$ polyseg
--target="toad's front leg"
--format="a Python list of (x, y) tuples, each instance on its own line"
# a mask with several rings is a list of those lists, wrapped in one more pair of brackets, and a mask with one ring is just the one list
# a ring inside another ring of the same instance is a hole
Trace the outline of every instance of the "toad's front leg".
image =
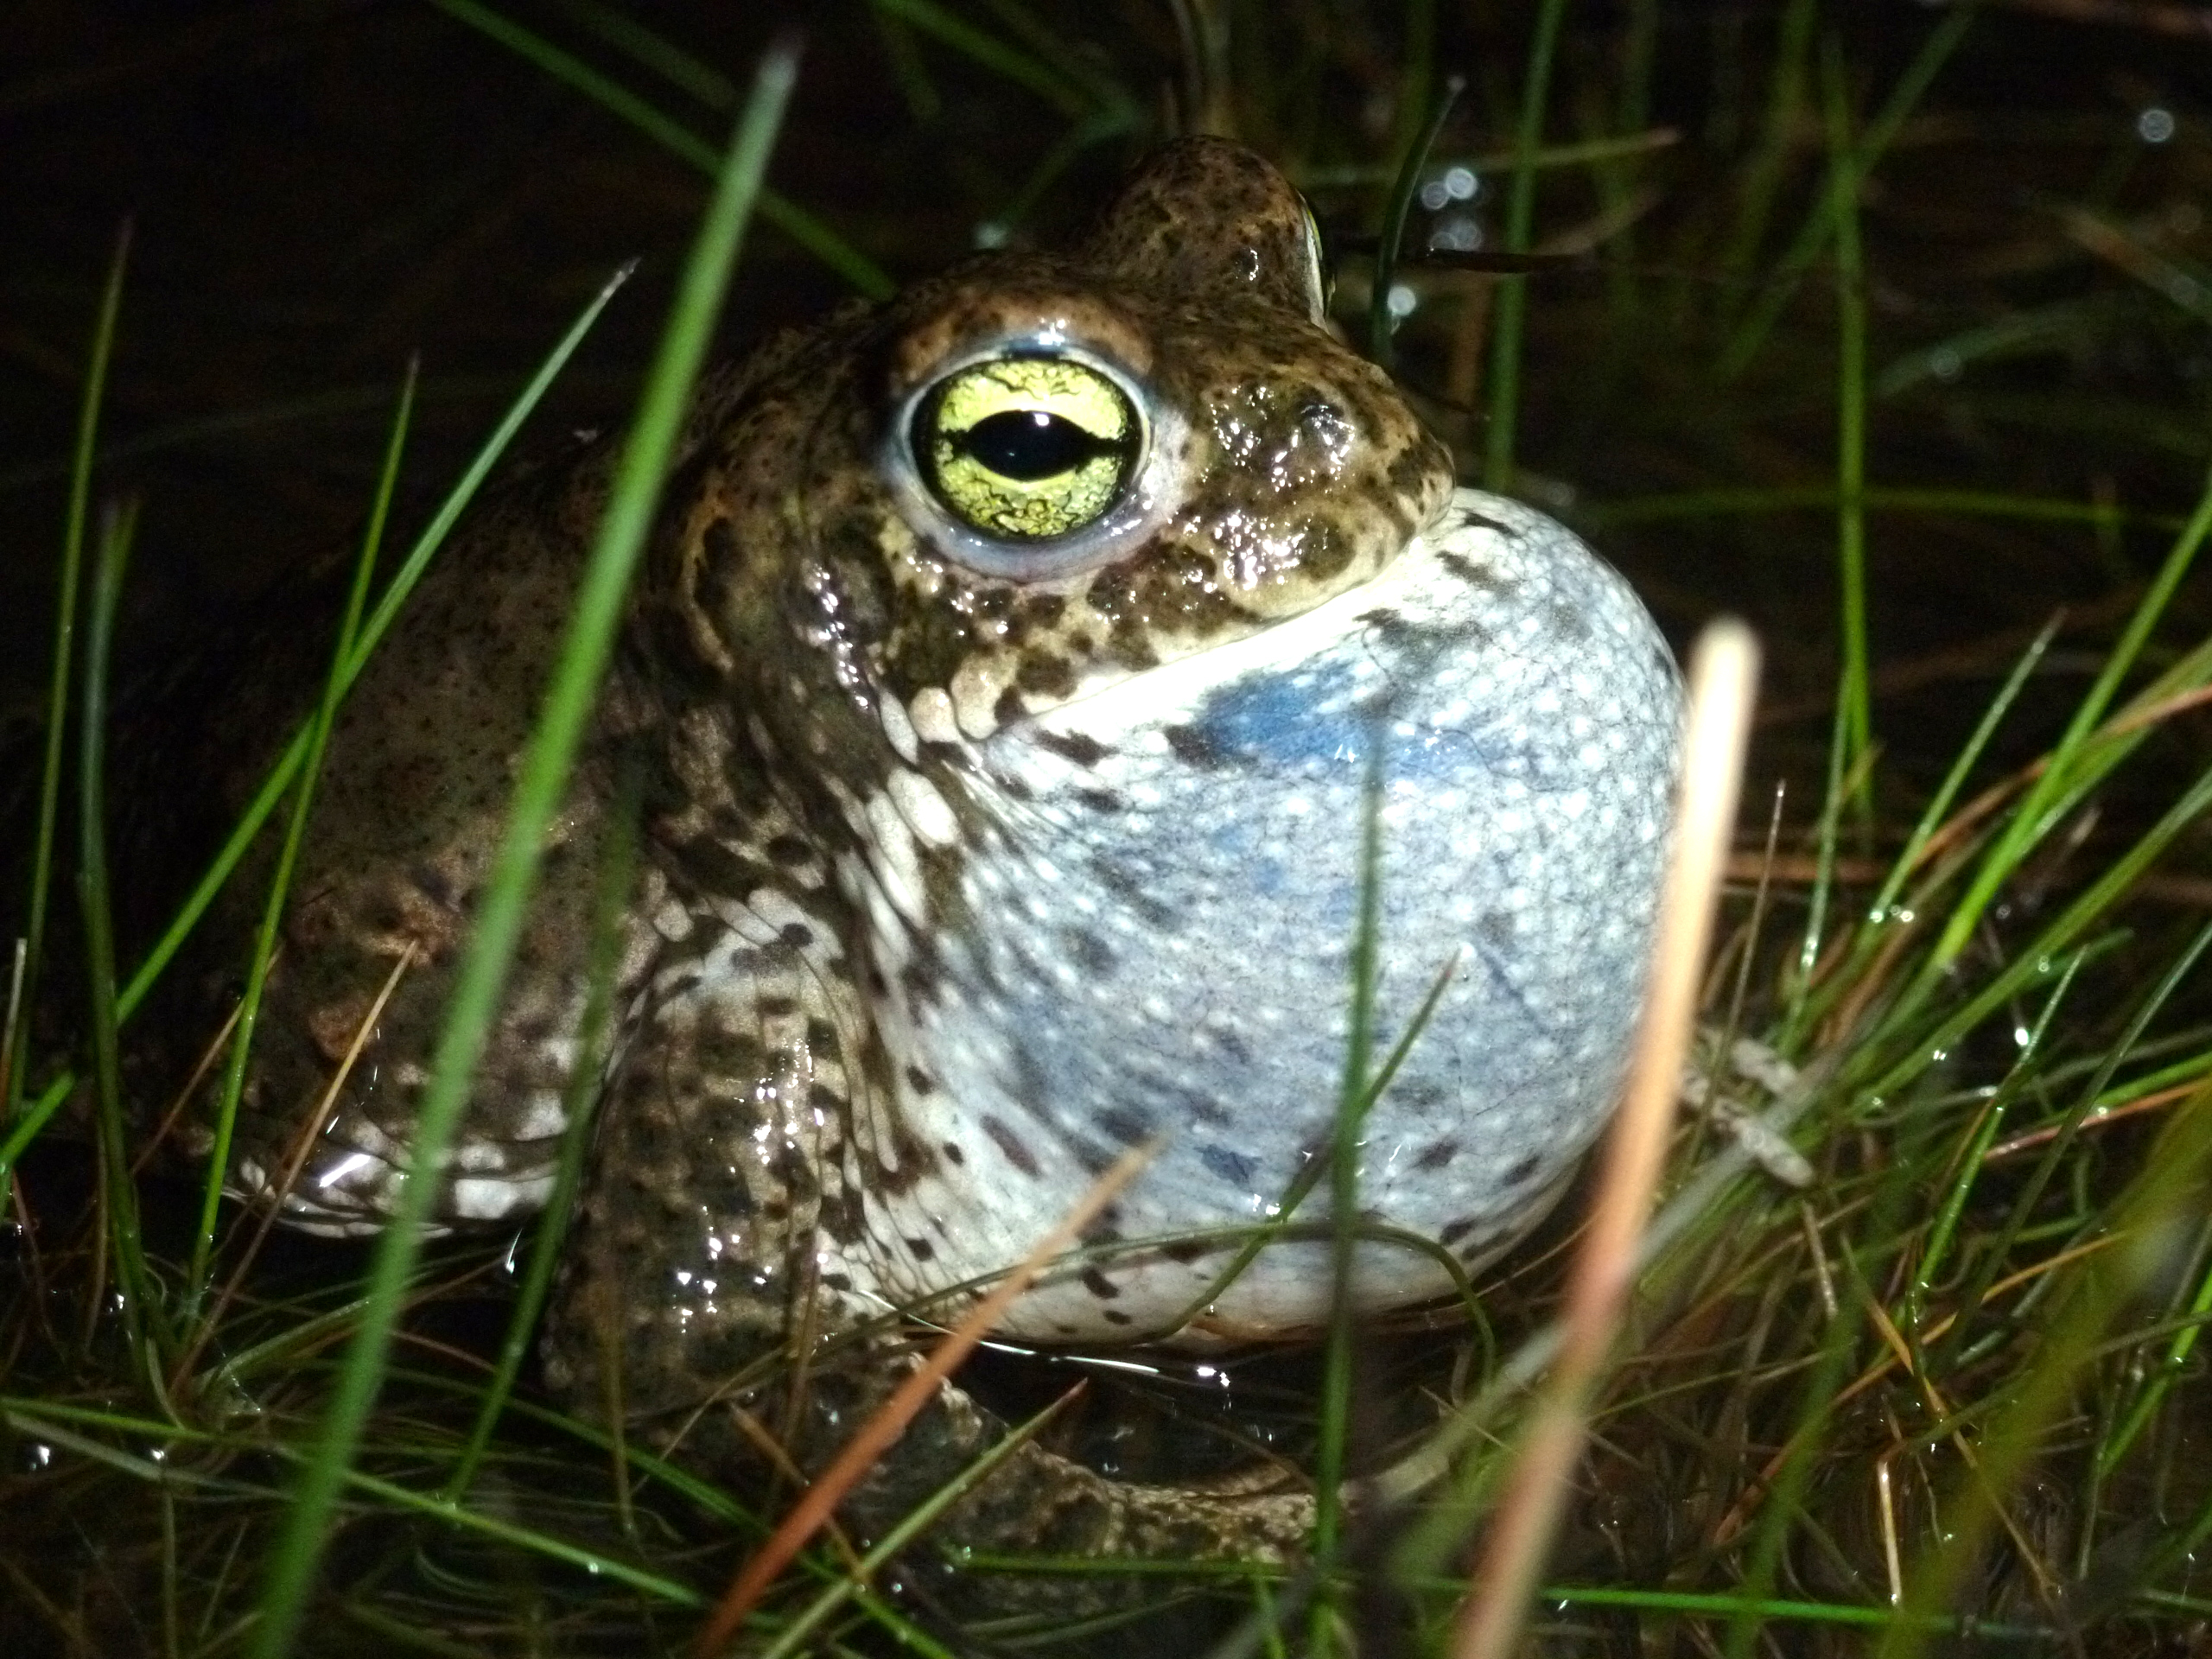
[[(686, 1465), (742, 1487), (760, 1484), (762, 1431), (781, 1439), (801, 1469), (818, 1471), (919, 1360), (883, 1290), (868, 1249), (868, 1066), (854, 1059), (836, 979), (786, 942), (757, 944), (702, 921), (677, 962), (663, 966), (608, 1088), (579, 1231), (548, 1339), (550, 1379), (587, 1414), (605, 1418), (616, 1402), (632, 1431)], [(1305, 1493), (1234, 1497), (1110, 1480), (1031, 1443), (1018, 1448), (941, 1523), (938, 1537), (981, 1549), (1173, 1559), (1287, 1556), (1304, 1546), (1313, 1508)], [(861, 1530), (879, 1535), (1002, 1438), (1004, 1424), (949, 1383), (843, 1507)]]

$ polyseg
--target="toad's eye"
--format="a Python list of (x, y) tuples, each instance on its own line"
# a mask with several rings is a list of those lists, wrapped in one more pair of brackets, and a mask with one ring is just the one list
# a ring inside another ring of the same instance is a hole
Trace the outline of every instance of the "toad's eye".
[(1141, 449), (1140, 419), (1123, 390), (1102, 371), (1071, 359), (1015, 355), (973, 364), (951, 373), (922, 399), (914, 416), (911, 442), (917, 467), (941, 503), (954, 515), (985, 535), (1012, 541), (1039, 541), (1067, 534), (1098, 520), (1120, 499)]

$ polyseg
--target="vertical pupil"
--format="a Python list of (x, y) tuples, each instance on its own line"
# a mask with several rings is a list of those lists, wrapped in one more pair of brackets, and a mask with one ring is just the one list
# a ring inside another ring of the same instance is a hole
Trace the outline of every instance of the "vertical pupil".
[(987, 416), (952, 438), (955, 447), (989, 470), (1017, 480), (1034, 481), (1075, 470), (1096, 454), (1120, 453), (1122, 444), (1099, 437), (1072, 421), (1042, 410), (1009, 410)]

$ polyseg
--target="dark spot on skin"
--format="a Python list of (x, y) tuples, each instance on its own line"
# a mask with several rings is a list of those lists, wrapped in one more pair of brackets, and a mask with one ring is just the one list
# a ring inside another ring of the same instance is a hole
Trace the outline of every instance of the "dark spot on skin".
[(1453, 1245), (1473, 1230), (1477, 1224), (1473, 1218), (1463, 1218), (1449, 1224), (1442, 1229), (1439, 1236), (1440, 1242), (1447, 1247)]
[(904, 1069), (906, 1080), (916, 1094), (925, 1096), (933, 1092), (936, 1086), (934, 1081), (918, 1066), (910, 1064)]
[[(1441, 550), (1437, 556), (1439, 563), (1450, 574), (1467, 585), (1483, 592), (1505, 596), (1511, 594), (1518, 584), (1460, 554)], [(1504, 531), (1503, 526), (1491, 524), (1491, 528)]]
[(933, 1244), (926, 1238), (916, 1237), (908, 1237), (904, 1242), (916, 1261), (926, 1262), (933, 1258), (935, 1252)]
[(806, 864), (813, 858), (812, 849), (807, 842), (796, 836), (783, 834), (771, 838), (763, 849), (767, 856), (779, 865), (787, 868)]
[(1065, 698), (1073, 691), (1076, 682), (1072, 667), (1063, 657), (1034, 649), (1025, 652), (1016, 671), (1016, 683), (1025, 691), (1054, 698)]
[(1401, 497), (1418, 494), (1434, 463), (1424, 445), (1414, 444), (1405, 448), (1392, 460), (1387, 470), (1387, 476), (1393, 493)]
[(825, 1201), (820, 1210), (822, 1229), (839, 1244), (849, 1244), (858, 1240), (865, 1231), (865, 1211), (861, 1196), (857, 1191), (847, 1190)]
[(1249, 1046), (1241, 1035), (1232, 1031), (1208, 1029), (1205, 1033), (1205, 1037), (1219, 1052), (1240, 1064), (1249, 1064), (1253, 1057)]
[(1199, 1148), (1200, 1160), (1211, 1173), (1241, 1188), (1249, 1188), (1256, 1168), (1255, 1160), (1217, 1145)]
[(1124, 798), (1116, 791), (1102, 788), (1081, 788), (1073, 791), (1073, 797), (1078, 804), (1091, 810), (1104, 813), (1120, 812), (1125, 805)]
[(851, 1290), (851, 1281), (849, 1276), (842, 1273), (834, 1273), (823, 1275), (822, 1282), (826, 1287), (836, 1291), (843, 1292)]
[(754, 1006), (759, 1014), (770, 1018), (780, 1018), (798, 1011), (798, 1005), (793, 998), (779, 995), (767, 995), (759, 998)]
[(1148, 1115), (1137, 1109), (1117, 1105), (1103, 1109), (1095, 1116), (1094, 1121), (1103, 1132), (1125, 1146), (1135, 1145), (1148, 1138), (1154, 1130), (1154, 1124)]
[(1090, 868), (1103, 887), (1128, 906), (1150, 927), (1160, 932), (1174, 931), (1180, 927), (1182, 918), (1175, 910), (1155, 900), (1138, 878), (1103, 856), (1094, 856), (1090, 861)]
[(1015, 1132), (994, 1115), (985, 1115), (981, 1120), (981, 1126), (1012, 1165), (1022, 1173), (1033, 1179), (1042, 1173), (1038, 1161), (1025, 1142)]
[(1356, 543), (1327, 522), (1316, 522), (1303, 538), (1299, 566), (1301, 575), (1321, 582), (1332, 580), (1350, 567), (1355, 555)]
[(1001, 726), (1011, 725), (1023, 719), (1028, 711), (1018, 690), (1014, 686), (1009, 686), (1002, 691), (994, 705), (993, 714), (995, 722)]
[(1128, 571), (1124, 567), (1110, 566), (1100, 571), (1093, 580), (1086, 595), (1088, 605), (1098, 613), (1117, 621), (1126, 619), (1133, 607), (1135, 596)]
[(1081, 766), (1091, 766), (1114, 752), (1110, 748), (1084, 734), (1040, 732), (1034, 734), (1034, 741), (1041, 747)]
[(1196, 1241), (1187, 1241), (1161, 1247), (1160, 1254), (1167, 1259), (1180, 1264), (1188, 1264), (1197, 1261), (1207, 1254), (1211, 1247)]
[(764, 885), (774, 885), (774, 872), (749, 857), (742, 856), (711, 840), (701, 839), (686, 843), (680, 850), (680, 857), (686, 871), (701, 890), (728, 894), (746, 894)]
[(1116, 1309), (1109, 1308), (1101, 1310), (1103, 1318), (1108, 1323), (1118, 1325), (1126, 1325), (1133, 1323), (1132, 1317)]
[(948, 1141), (943, 1144), (942, 1150), (948, 1161), (957, 1166), (964, 1165), (965, 1156), (963, 1150), (957, 1142)]
[(1141, 626), (1133, 620), (1124, 620), (1115, 624), (1109, 643), (1112, 659), (1117, 664), (1132, 671), (1143, 671), (1159, 665), (1160, 657), (1148, 634)]
[(1516, 919), (1510, 912), (1491, 910), (1484, 912), (1478, 920), (1478, 930), (1485, 943), (1497, 949), (1507, 949), (1512, 944), (1517, 928)]
[(1357, 619), (1385, 643), (1402, 644), (1417, 636), (1418, 632), (1396, 609), (1377, 608), (1362, 613)]
[(1062, 939), (1071, 958), (1084, 971), (1096, 978), (1103, 978), (1110, 975), (1117, 965), (1117, 960), (1113, 952), (1095, 932), (1084, 928), (1070, 927), (1062, 930)]
[(907, 995), (909, 1007), (934, 1006), (939, 984), (938, 974), (931, 964), (918, 959), (903, 965), (899, 971), (899, 984)]
[(804, 925), (793, 923), (785, 925), (779, 933), (784, 944), (794, 949), (804, 950), (814, 942), (814, 935), (811, 930)]
[(1171, 1109), (1169, 1116), (1179, 1115), (1189, 1122), (1217, 1128), (1227, 1126), (1231, 1117), (1212, 1096), (1174, 1079), (1155, 1076), (1143, 1078), (1145, 1097)]
[(453, 887), (442, 872), (428, 863), (417, 863), (410, 872), (411, 880), (419, 892), (440, 907), (451, 912), (458, 907), (457, 896)]
[(1587, 638), (1591, 632), (1589, 620), (1580, 607), (1563, 600), (1556, 600), (1549, 607), (1551, 620), (1562, 639), (1572, 641), (1579, 641)]
[(1502, 1184), (1510, 1186), (1522, 1185), (1532, 1179), (1540, 1170), (1541, 1160), (1540, 1155), (1533, 1154), (1522, 1157), (1503, 1173), (1501, 1178)]
[(1055, 1127), (1056, 1120), (1052, 1109), (1052, 1089), (1050, 1080), (1033, 1053), (1025, 1046), (1016, 1046), (1011, 1054), (1014, 1076), (1008, 1081), (1012, 1095), (1026, 1111), (1048, 1128)]
[(1392, 1083), (1391, 1089), (1393, 1096), (1401, 1107), (1421, 1110), (1432, 1109), (1445, 1103), (1450, 1096), (1445, 1085), (1434, 1079), (1417, 1077)]
[(1450, 1164), (1460, 1148), (1456, 1140), (1446, 1139), (1433, 1145), (1422, 1152), (1415, 1161), (1414, 1166), (1416, 1170), (1427, 1172), (1442, 1169)]
[(1116, 1299), (1121, 1293), (1118, 1287), (1096, 1268), (1093, 1267), (1085, 1269), (1080, 1277), (1082, 1284), (1095, 1295), (1103, 1300)]
[(1071, 1149), (1079, 1166), (1087, 1173), (1095, 1177), (1104, 1174), (1113, 1165), (1114, 1158), (1107, 1150), (1087, 1140), (1076, 1138), (1070, 1141)]
[(1653, 664), (1662, 678), (1671, 680), (1676, 672), (1675, 660), (1664, 644), (1657, 644), (1651, 646)]
[(880, 969), (872, 964), (868, 970), (868, 987), (872, 995), (880, 999), (888, 996), (890, 986)]
[(1214, 770), (1230, 765), (1231, 759), (1210, 736), (1198, 728), (1189, 725), (1174, 725), (1161, 728), (1163, 736), (1176, 756), (1185, 764), (1205, 770)]

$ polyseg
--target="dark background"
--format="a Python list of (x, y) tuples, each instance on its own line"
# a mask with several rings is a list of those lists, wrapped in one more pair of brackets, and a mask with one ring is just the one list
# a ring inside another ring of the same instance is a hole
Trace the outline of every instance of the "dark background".
[[(420, 352), (426, 381), (396, 530), (412, 528), (558, 331), (612, 269), (635, 254), (645, 262), (524, 442), (621, 418), (704, 189), (696, 170), (506, 49), (423, 0), (243, 4), (25, 3), (0, 22), (0, 713), (16, 734), (35, 721), (82, 362), (118, 225), (135, 226), (98, 487), (144, 501), (130, 602), (134, 656), (192, 639), (280, 571), (340, 554), (366, 505), (401, 366)], [(1987, 7), (1865, 193), (1875, 370), (1960, 332), (2065, 300), (2108, 299), (2109, 316), (1874, 407), (1870, 477), (2185, 512), (2206, 448), (2206, 310), (2177, 305), (2065, 233), (2067, 206), (2150, 221), (2183, 264), (2210, 245), (2199, 210), (2210, 168), (2199, 124), (2212, 41), (2140, 25), (2190, 7), (2107, 8), (2120, 22), (2044, 15), (2097, 10), (2055, 1), (2042, 9)], [(1766, 353), (1739, 381), (1709, 384), (1715, 322), (1747, 303), (1821, 186), (1817, 86), (1792, 141), (1756, 264), (1739, 267), (1729, 243), (1768, 97), (1777, 6), (1662, 3), (1648, 122), (1681, 135), (1642, 170), (1656, 200), (1634, 235), (1599, 251), (1632, 271), (1645, 303), (1626, 345), (1604, 271), (1532, 278), (1521, 449), (1536, 498), (1557, 512), (1668, 489), (1818, 485), (1833, 476), (1834, 326), (1824, 271), (1805, 283)], [(897, 276), (972, 249), (1071, 120), (1048, 100), (848, 0), (821, 5), (649, 4), (634, 15), (741, 86), (761, 44), (783, 22), (804, 26), (809, 54), (772, 181)], [(1995, 521), (1874, 521), (1877, 664), (1892, 664), (2037, 624), (2054, 603), (2108, 599), (2142, 577), (2159, 540)], [(1241, 130), (1265, 148), (1316, 166), (1389, 162), (1408, 58), (1400, 7), (1314, 3), (1236, 10)], [(1591, 531), (1641, 582), (1676, 636), (1717, 607), (1745, 611), (1778, 647), (1777, 691), (1815, 701), (1832, 683), (1833, 528), (1807, 512)], [(1082, 66), (1127, 90), (1140, 124), (1080, 155), (1014, 233), (1049, 235), (1077, 222), (1117, 170), (1171, 122), (1184, 84), (1174, 16), (1165, 0), (1025, 8)], [(1510, 144), (1529, 7), (1439, 4), (1433, 67), (1471, 78), (1439, 155), (1494, 152)], [(1552, 95), (1551, 137), (1619, 129), (1625, 4), (1573, 4)], [(771, 228), (757, 226), (723, 327), (732, 350), (843, 297), (845, 284)], [(1938, 16), (1931, 7), (1889, 2), (1832, 7), (1862, 120)], [(717, 146), (728, 118), (630, 64), (557, 4), (518, 3), (512, 15), (604, 67)], [(1575, 227), (1594, 212), (1587, 182), (1566, 168), (1543, 175), (1538, 236)], [(1332, 232), (1372, 232), (1382, 197), (1375, 186), (1313, 192)], [(1404, 372), (1434, 389), (1444, 346), (1415, 321), (1405, 334)], [(2177, 136), (2154, 146), (2136, 130), (2145, 109), (2170, 111)], [(1003, 37), (1007, 25), (982, 3), (952, 10)], [(1477, 202), (1494, 235), (1500, 183)]]

